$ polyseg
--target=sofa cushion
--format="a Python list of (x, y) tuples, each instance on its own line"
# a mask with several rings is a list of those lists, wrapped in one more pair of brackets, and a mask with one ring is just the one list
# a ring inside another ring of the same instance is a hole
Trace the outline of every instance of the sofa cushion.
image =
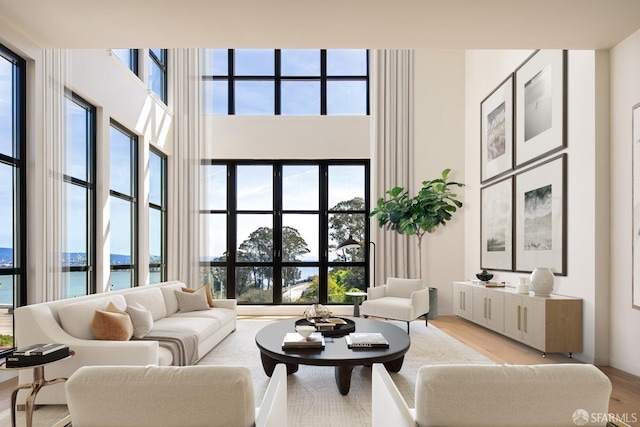
[(166, 317), (168, 317), (179, 311), (178, 310), (178, 302), (174, 292), (175, 290), (179, 290), (185, 286), (181, 283), (177, 282), (170, 285), (160, 287), (165, 301), (166, 311)]
[(152, 331), (155, 331), (159, 333), (176, 331), (174, 332), (194, 333), (198, 339), (198, 343), (201, 343), (216, 333), (221, 328), (221, 323), (218, 319), (212, 318), (189, 316), (182, 317), (175, 315), (170, 317), (158, 320), (154, 324)]
[(397, 297), (402, 298), (410, 298), (412, 293), (412, 292), (422, 290), (424, 287), (422, 279), (405, 279), (389, 277), (386, 284), (387, 285), (386, 294), (385, 296)]
[(210, 308), (207, 300), (206, 293), (202, 287), (198, 292), (191, 293), (180, 291), (174, 291), (178, 300), (179, 312), (189, 312), (201, 310), (207, 310)]
[(145, 337), (153, 327), (153, 318), (150, 310), (146, 309), (142, 304), (135, 302), (134, 305), (127, 306), (126, 311), (130, 316), (133, 326), (133, 336), (139, 339)]
[(129, 316), (126, 312), (119, 309), (110, 301), (104, 310), (96, 310), (91, 323), (91, 329), (96, 339), (101, 340), (127, 341), (133, 336), (133, 327), (132, 322)]
[(388, 318), (407, 321), (411, 321), (415, 319), (414, 308), (411, 304), (411, 300), (406, 298), (390, 297), (385, 297), (383, 298), (375, 299), (363, 301), (362, 306), (362, 312), (369, 316)]
[(167, 316), (167, 312), (164, 298), (161, 290), (157, 287), (150, 287), (146, 289), (143, 286), (141, 289), (131, 292), (125, 294), (127, 305), (134, 305), (137, 301), (151, 312), (154, 321), (156, 321)]
[(96, 310), (102, 310), (107, 306), (109, 302), (113, 302), (115, 306), (122, 310), (126, 308), (127, 304), (123, 295), (116, 294), (102, 297), (97, 297), (82, 301), (67, 304), (60, 307), (58, 311), (62, 328), (69, 334), (76, 338), (89, 340), (96, 339), (91, 329), (91, 323)]
[(203, 289), (204, 289), (209, 307), (213, 308), (214, 307), (214, 303), (212, 295), (211, 290), (210, 284), (207, 284), (196, 290), (186, 287), (182, 287), (182, 291), (189, 293), (194, 293)]

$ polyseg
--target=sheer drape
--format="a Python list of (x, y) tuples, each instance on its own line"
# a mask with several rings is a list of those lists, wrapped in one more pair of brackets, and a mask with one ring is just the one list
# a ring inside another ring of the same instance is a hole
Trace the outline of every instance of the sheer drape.
[(175, 158), (173, 186), (174, 198), (172, 202), (173, 224), (172, 254), (169, 258), (173, 264), (173, 272), (170, 276), (182, 281), (189, 286), (196, 288), (199, 284), (199, 252), (201, 233), (199, 223), (200, 182), (199, 178), (200, 164), (201, 124), (200, 106), (201, 98), (200, 90), (201, 86), (200, 49), (173, 49), (172, 54), (174, 66), (174, 100)]
[[(373, 61), (372, 74), (373, 87), (371, 107), (372, 115), (372, 169), (373, 173), (372, 192), (372, 206), (389, 189), (399, 186), (403, 187), (413, 194), (414, 169), (413, 164), (414, 125), (414, 107), (413, 102), (414, 80), (414, 53), (410, 50), (378, 50), (372, 52)], [(417, 278), (416, 248), (417, 242), (413, 236), (409, 237), (395, 232), (379, 228), (374, 217), (372, 223), (372, 240), (376, 242), (376, 285), (384, 283), (387, 277)]]
[(63, 181), (65, 142), (65, 85), (68, 78), (68, 52), (64, 50), (43, 50), (43, 128), (43, 141), (40, 161), (45, 172), (40, 175), (40, 186), (43, 191), (41, 200), (42, 204), (41, 216), (42, 242), (34, 248), (42, 262), (43, 279), (36, 282), (38, 287), (36, 291), (40, 296), (39, 301), (49, 301), (63, 298), (61, 267), (63, 240), (66, 235), (66, 219), (63, 207), (64, 199), (64, 185)]

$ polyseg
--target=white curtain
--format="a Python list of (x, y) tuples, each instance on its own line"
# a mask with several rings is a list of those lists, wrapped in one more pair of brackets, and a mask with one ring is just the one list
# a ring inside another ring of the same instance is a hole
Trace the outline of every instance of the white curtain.
[(195, 49), (172, 49), (174, 68), (174, 92), (175, 165), (173, 169), (176, 176), (170, 181), (174, 182), (172, 209), (174, 217), (173, 224), (172, 255), (169, 259), (174, 260), (173, 272), (172, 276), (193, 288), (199, 285), (199, 254), (201, 234), (199, 224), (200, 174), (201, 116), (200, 112), (201, 88), (200, 49)]
[[(385, 191), (399, 186), (409, 190), (410, 195), (413, 195), (414, 168), (413, 163), (414, 129), (414, 107), (413, 102), (414, 80), (414, 53), (410, 50), (378, 50), (373, 52), (372, 82), (374, 82), (372, 94), (372, 170), (372, 207), (376, 206), (377, 199), (385, 196)], [(387, 277), (418, 278), (417, 251), (417, 241), (414, 235), (410, 237), (378, 227), (377, 221), (372, 218), (372, 240), (376, 242), (376, 285), (385, 283)]]
[(64, 183), (62, 177), (64, 170), (65, 132), (65, 85), (68, 79), (68, 52), (64, 50), (43, 50), (43, 124), (42, 165), (45, 173), (40, 174), (40, 186), (43, 190), (41, 223), (42, 235), (42, 244), (35, 247), (39, 253), (37, 258), (41, 258), (43, 275), (42, 280), (37, 281), (37, 293), (41, 297), (39, 301), (52, 301), (64, 297), (61, 270), (61, 263), (63, 247), (63, 240), (66, 235), (66, 221), (63, 207), (64, 199)]

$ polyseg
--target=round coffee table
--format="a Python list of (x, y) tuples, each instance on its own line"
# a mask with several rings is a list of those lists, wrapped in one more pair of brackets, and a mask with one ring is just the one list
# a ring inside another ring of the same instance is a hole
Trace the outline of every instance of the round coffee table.
[(410, 339), (408, 334), (400, 328), (390, 323), (367, 319), (353, 318), (356, 332), (380, 332), (389, 343), (389, 348), (348, 349), (344, 337), (325, 337), (325, 349), (294, 349), (283, 350), (281, 345), (286, 332), (294, 332), (296, 319), (285, 320), (272, 323), (261, 329), (256, 335), (256, 343), (260, 350), (263, 367), (266, 374), (271, 377), (277, 363), (285, 363), (287, 367), (287, 374), (296, 373), (299, 364), (319, 366), (334, 366), (336, 382), (341, 395), (345, 395), (349, 393), (352, 369), (356, 366), (364, 365), (368, 366), (374, 363), (383, 363), (387, 370), (391, 372), (397, 372), (401, 369), (405, 354), (410, 346)]

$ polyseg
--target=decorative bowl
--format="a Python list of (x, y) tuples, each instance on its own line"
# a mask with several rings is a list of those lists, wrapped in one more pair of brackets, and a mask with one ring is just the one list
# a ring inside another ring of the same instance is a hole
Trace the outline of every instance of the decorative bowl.
[(489, 273), (488, 273), (486, 269), (483, 269), (481, 273), (476, 274), (476, 276), (479, 280), (484, 281), (488, 281), (492, 279), (494, 275)]
[(313, 326), (309, 325), (310, 326), (304, 325), (297, 325), (296, 328), (296, 332), (304, 338), (306, 339), (317, 329)]

